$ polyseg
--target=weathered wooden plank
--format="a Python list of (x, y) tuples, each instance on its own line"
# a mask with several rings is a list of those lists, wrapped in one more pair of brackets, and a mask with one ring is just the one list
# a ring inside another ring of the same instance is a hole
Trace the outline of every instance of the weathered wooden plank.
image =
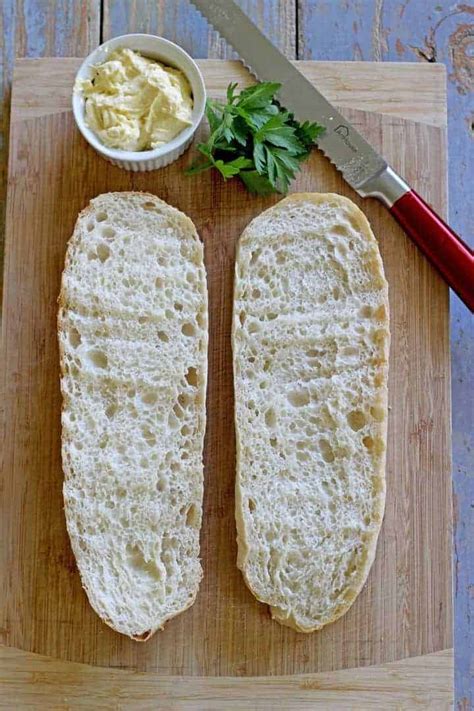
[(3, 0), (0, 4), (0, 29), (3, 40), (2, 44), (0, 90), (0, 275), (0, 285), (3, 277), (3, 252), (4, 212), (7, 176), (10, 91), (12, 74), (15, 57), (70, 56), (84, 56), (99, 42), (100, 30), (100, 0)]
[[(474, 213), (467, 206), (472, 205), (472, 178), (474, 167), (473, 117), (474, 65), (472, 55), (472, 45), (474, 34), (474, 5), (447, 1), (429, 2), (422, 0), (361, 0), (354, 2), (343, 1), (299, 0), (298, 5), (298, 58), (344, 60), (352, 59), (433, 62), (441, 62), (446, 65), (448, 82), (449, 199), (451, 225), (469, 242), (474, 243)], [(474, 521), (471, 504), (474, 500), (473, 457), (474, 446), (472, 394), (474, 390), (474, 328), (472, 317), (456, 296), (452, 294), (451, 303), (452, 391), (453, 407), (453, 468), (455, 515), (455, 604), (456, 694), (458, 708), (474, 707), (474, 688), (472, 684), (471, 667), (474, 656), (474, 616), (473, 612), (474, 566)]]
[[(103, 39), (131, 32), (147, 32), (161, 35), (180, 44), (195, 57), (228, 58), (232, 57), (232, 51), (203, 18), (189, 0), (157, 0), (150, 2), (139, 0), (104, 0)], [(269, 37), (291, 58), (296, 57), (296, 9), (294, 0), (239, 0), (239, 4)]]

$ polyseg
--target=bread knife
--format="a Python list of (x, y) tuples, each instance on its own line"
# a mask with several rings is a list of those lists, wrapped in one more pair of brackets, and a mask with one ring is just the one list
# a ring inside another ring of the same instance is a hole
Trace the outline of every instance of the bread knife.
[(282, 86), (277, 96), (280, 103), (301, 121), (308, 120), (316, 121), (326, 129), (317, 139), (317, 146), (342, 174), (346, 181), (360, 196), (376, 198), (385, 205), (407, 234), (469, 308), (474, 312), (474, 253), (434, 211), (387, 163), (343, 116), (264, 35), (233, 0), (191, 0), (196, 7), (234, 48), (247, 68), (261, 81), (278, 81)]

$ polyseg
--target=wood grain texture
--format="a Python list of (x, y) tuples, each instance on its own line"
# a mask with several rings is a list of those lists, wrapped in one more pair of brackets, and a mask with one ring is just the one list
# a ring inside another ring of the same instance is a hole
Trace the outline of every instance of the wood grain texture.
[[(231, 58), (233, 54), (231, 49), (196, 9), (189, 0), (157, 0), (153, 2), (143, 2), (143, 0), (104, 0), (103, 40), (119, 35), (132, 32), (146, 32), (161, 35), (181, 45), (196, 58)], [(238, 0), (240, 6), (288, 57), (296, 59), (296, 6), (293, 0)]]
[[(357, 2), (309, 0), (298, 0), (298, 58), (314, 59), (414, 61), (419, 69), (434, 62), (444, 63), (447, 71), (449, 168), (449, 219), (452, 227), (474, 248), (474, 211), (465, 207), (472, 204), (472, 177), (474, 173), (474, 61), (472, 53), (474, 38), (474, 2), (410, 0), (361, 0)], [(456, 700), (460, 709), (474, 708), (474, 686), (472, 679), (474, 652), (474, 523), (471, 506), (474, 499), (474, 410), (472, 394), (474, 390), (474, 324), (471, 314), (455, 294), (451, 293), (451, 323), (453, 427), (453, 476), (455, 523), (454, 548), (455, 559), (454, 586), (456, 601), (455, 629), (456, 667)]]
[[(415, 72), (412, 64), (370, 64), (363, 62), (313, 62), (299, 61), (297, 65), (300, 71), (323, 90), (328, 99), (342, 108), (356, 108), (367, 111), (372, 111), (441, 127), (446, 127), (446, 103), (445, 74), (443, 65), (424, 65)], [(15, 67), (15, 98), (12, 108), (11, 121), (15, 122), (70, 110), (71, 93), (72, 85), (64, 80), (65, 70), (72, 76), (82, 62), (79, 58), (64, 58), (61, 65), (62, 71), (58, 73), (56, 59), (24, 60)], [(240, 61), (223, 62), (219, 60), (202, 59), (197, 61), (212, 87), (214, 96), (223, 99), (229, 82), (236, 81), (243, 87), (254, 81)], [(41, 78), (34, 86), (31, 81), (31, 72), (38, 72), (37, 66), (41, 66)], [(418, 101), (412, 101), (415, 93)], [(50, 100), (54, 93), (54, 103)], [(350, 82), (346, 81), (349, 72)]]
[(11, 81), (15, 57), (36, 57), (52, 55), (61, 56), (84, 56), (99, 43), (100, 11), (100, 0), (55, 0), (51, 2), (47, 0), (3, 0), (0, 4), (0, 34), (3, 38), (1, 54), (0, 89), (0, 301), (3, 270), (3, 255), (4, 215), (7, 175), (10, 95)]
[[(72, 62), (46, 60), (28, 64), (30, 85), (24, 82), (13, 93), (4, 323), (4, 403), (6, 408), (3, 470), (5, 510), (1, 517), (3, 549), (0, 629), (4, 644), (63, 659), (177, 675), (280, 675), (359, 667), (437, 651), (451, 645), (449, 373), (447, 288), (379, 203), (359, 200), (325, 159), (316, 151), (292, 189), (334, 191), (351, 196), (367, 214), (378, 237), (390, 288), (392, 334), (387, 508), (376, 560), (363, 592), (345, 617), (314, 635), (301, 635), (270, 620), (267, 609), (250, 595), (237, 568), (233, 512), (234, 450), (230, 331), (234, 243), (249, 220), (276, 200), (251, 197), (237, 182), (225, 184), (212, 174), (184, 179), (182, 171), (192, 158), (190, 152), (171, 167), (149, 174), (129, 174), (108, 164), (87, 147), (75, 128), (72, 117), (58, 99), (57, 112), (22, 119), (22, 107), (30, 108), (21, 95), (48, 81), (52, 73), (69, 88), (75, 71)], [(210, 301), (209, 421), (205, 449), (206, 483), (202, 552), (205, 575), (196, 604), (143, 646), (122, 637), (101, 623), (87, 603), (69, 546), (62, 512), (59, 418), (58, 356), (55, 333), (56, 303), (65, 248), (79, 210), (97, 193), (123, 189), (149, 190), (191, 215), (204, 242)], [(446, 212), (445, 169), (445, 136), (443, 128), (388, 115), (344, 108), (347, 115), (385, 156), (442, 214)], [(213, 95), (214, 64), (203, 65), (209, 91)], [(436, 69), (424, 79), (438, 86), (442, 78)], [(391, 69), (388, 64), (379, 74), (390, 85)], [(352, 106), (365, 102), (353, 87)], [(337, 84), (339, 66), (332, 81), (326, 68), (326, 85)], [(351, 65), (346, 65), (346, 86), (351, 87)]]
[(100, 711), (131, 708), (135, 711), (150, 709), (182, 709), (186, 711), (226, 711), (252, 708), (261, 710), (284, 709), (350, 709), (354, 711), (378, 710), (391, 711), (414, 708), (443, 710), (452, 708), (452, 678), (453, 670), (452, 649), (375, 667), (292, 677), (254, 678), (250, 684), (246, 679), (227, 678), (183, 678), (176, 684), (176, 679), (153, 674), (139, 674), (122, 670), (105, 670), (78, 664), (65, 662), (0, 646), (0, 707), (22, 709), (34, 707), (38, 711), (54, 709), (92, 709)]

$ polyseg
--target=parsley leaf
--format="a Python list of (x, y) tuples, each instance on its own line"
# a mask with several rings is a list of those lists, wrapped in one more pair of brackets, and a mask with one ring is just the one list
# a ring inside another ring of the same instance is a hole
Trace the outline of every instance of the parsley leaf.
[(264, 195), (274, 192), (286, 193), (291, 182), (301, 168), (301, 164), (308, 156), (318, 136), (323, 132), (324, 128), (312, 122), (299, 123), (293, 115), (280, 106), (275, 97), (282, 84), (274, 82), (262, 82), (237, 92), (237, 83), (228, 84), (226, 95), (227, 103), (211, 100), (206, 102), (206, 114), (209, 124), (210, 134), (206, 142), (198, 144), (197, 148), (204, 158), (192, 164), (186, 171), (186, 175), (194, 175), (211, 168), (216, 169), (225, 180), (238, 176), (251, 192)]

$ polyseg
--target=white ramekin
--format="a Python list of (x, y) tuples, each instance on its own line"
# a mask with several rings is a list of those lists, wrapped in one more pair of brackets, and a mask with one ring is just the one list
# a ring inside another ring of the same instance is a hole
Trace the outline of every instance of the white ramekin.
[(81, 93), (73, 90), (72, 107), (77, 126), (88, 143), (102, 156), (115, 165), (130, 171), (148, 171), (158, 169), (167, 165), (179, 158), (190, 144), (203, 116), (206, 99), (205, 85), (201, 72), (194, 60), (180, 47), (172, 42), (161, 37), (144, 34), (130, 34), (113, 38), (102, 44), (85, 59), (76, 75), (76, 79), (86, 79), (92, 76), (93, 66), (104, 62), (108, 54), (116, 49), (124, 47), (137, 51), (145, 56), (159, 60), (182, 71), (190, 82), (193, 98), (192, 125), (188, 126), (171, 141), (155, 149), (135, 152), (107, 148), (86, 124), (84, 116), (85, 100)]

